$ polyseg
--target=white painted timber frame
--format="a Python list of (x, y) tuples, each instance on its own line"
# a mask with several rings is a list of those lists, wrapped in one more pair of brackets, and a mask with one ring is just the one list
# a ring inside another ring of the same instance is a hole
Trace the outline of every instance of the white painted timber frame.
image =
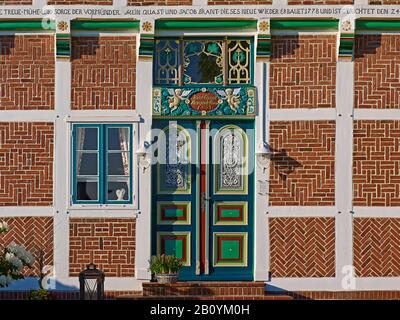
[[(354, 62), (337, 61), (337, 77), (336, 108), (296, 109), (270, 109), (268, 95), (270, 62), (255, 62), (254, 74), (258, 97), (258, 113), (256, 119), (256, 151), (260, 143), (269, 142), (268, 131), (270, 121), (289, 120), (336, 120), (335, 195), (336, 206), (318, 207), (286, 207), (268, 206), (268, 184), (269, 170), (264, 171), (256, 165), (255, 194), (254, 276), (256, 280), (266, 282), (267, 286), (288, 290), (343, 291), (341, 268), (352, 263), (352, 217), (400, 217), (399, 210), (395, 207), (352, 207), (352, 140), (353, 120), (366, 119), (391, 119), (400, 120), (400, 110), (389, 110), (353, 109), (353, 86)], [(141, 281), (151, 279), (147, 269), (151, 251), (151, 167), (144, 172), (133, 165), (136, 201), (133, 206), (70, 206), (69, 199), (70, 163), (70, 123), (75, 122), (117, 122), (122, 120), (134, 124), (135, 131), (133, 152), (146, 141), (150, 140), (152, 97), (152, 60), (137, 58), (136, 111), (70, 111), (71, 64), (69, 60), (56, 59), (56, 97), (55, 110), (39, 111), (0, 111), (0, 121), (52, 121), (55, 127), (54, 182), (54, 207), (0, 207), (0, 217), (54, 216), (54, 277), (56, 290), (78, 290), (78, 278), (69, 276), (69, 218), (74, 217), (136, 217), (135, 278), (107, 278), (105, 290), (141, 290)], [(270, 278), (268, 218), (273, 217), (297, 217), (302, 216), (335, 217), (336, 247), (336, 276), (331, 278)], [(46, 6), (46, 0), (33, 0), (33, 6), (3, 6), (0, 15), (0, 19), (53, 18), (60, 22), (78, 18), (101, 19), (106, 17), (100, 13), (57, 15), (11, 13), (5, 12), (23, 8), (36, 9), (48, 8), (69, 9), (74, 8), (79, 9), (92, 8), (100, 10), (120, 9), (121, 14), (105, 16), (112, 19), (129, 18), (152, 22), (154, 29), (154, 20), (160, 18), (222, 18), (219, 14), (195, 14), (179, 13), (175, 15), (144, 14), (143, 10), (160, 10), (166, 7), (152, 7), (140, 8), (142, 14), (124, 15), (125, 10), (135, 8), (127, 6), (127, 0), (114, 0), (114, 6)], [(384, 6), (390, 13), (362, 13), (356, 11), (365, 8), (382, 9), (383, 6), (368, 6), (367, 0), (355, 0), (355, 6), (323, 6), (324, 9), (346, 8), (356, 10), (355, 14), (347, 15), (341, 13), (282, 13), (277, 15), (261, 12), (257, 14), (227, 13), (223, 18), (250, 18), (258, 19), (281, 18), (336, 18), (353, 20), (358, 17), (381, 18), (398, 18), (397, 13), (391, 13), (393, 9), (400, 9), (400, 6)], [(356, 278), (356, 290), (400, 290), (400, 277)], [(275, 9), (279, 11), (288, 7), (287, 0), (275, 0), (271, 6), (233, 6), (233, 9)], [(30, 278), (15, 282), (11, 287), (0, 290), (24, 290), (37, 287), (37, 279)], [(207, 10), (206, 0), (193, 0), (193, 6), (169, 7), (185, 11), (194, 8)], [(167, 35), (222, 35), (217, 30), (205, 32), (186, 31), (171, 33)], [(1, 32), (0, 34), (37, 34), (50, 32), (46, 30), (31, 32)], [(223, 35), (255, 35), (247, 32), (224, 32)], [(319, 6), (288, 6), (292, 9), (314, 9)], [(213, 9), (223, 9), (227, 6), (212, 6)], [(140, 42), (137, 34), (137, 47)], [(100, 34), (92, 32), (85, 35)]]

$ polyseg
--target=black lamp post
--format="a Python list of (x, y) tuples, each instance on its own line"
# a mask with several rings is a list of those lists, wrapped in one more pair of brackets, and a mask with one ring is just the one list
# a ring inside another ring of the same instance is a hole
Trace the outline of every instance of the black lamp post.
[(98, 269), (95, 264), (91, 263), (87, 265), (87, 269), (82, 271), (79, 275), (80, 289), (80, 300), (104, 300), (104, 283), (105, 277), (104, 272)]

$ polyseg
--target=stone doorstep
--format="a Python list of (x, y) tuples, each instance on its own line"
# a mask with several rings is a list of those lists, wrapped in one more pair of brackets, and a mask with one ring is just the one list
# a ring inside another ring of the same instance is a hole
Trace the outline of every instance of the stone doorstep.
[(142, 283), (142, 287), (265, 287), (265, 282), (259, 281), (255, 282), (245, 281), (247, 282), (234, 281), (230, 282), (228, 281), (224, 282), (210, 281), (189, 281), (187, 282), (178, 282), (170, 284), (163, 284), (156, 282), (146, 282)]
[(253, 296), (258, 296), (263, 297), (265, 294), (265, 282), (207, 282), (180, 282), (172, 284), (162, 284), (155, 282), (151, 282), (143, 283), (143, 296), (149, 297), (154, 296), (180, 297), (185, 296), (218, 296), (231, 297), (244, 296), (248, 297)]
[(126, 295), (122, 295), (115, 298), (118, 300), (293, 300), (293, 297), (286, 295), (267, 295), (259, 296), (261, 295), (251, 296), (253, 295), (247, 296), (216, 296), (218, 295), (212, 296), (175, 296), (148, 296)]

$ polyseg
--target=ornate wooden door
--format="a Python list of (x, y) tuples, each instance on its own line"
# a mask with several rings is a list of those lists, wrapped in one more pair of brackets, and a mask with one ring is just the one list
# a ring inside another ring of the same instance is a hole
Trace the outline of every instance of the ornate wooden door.
[(152, 253), (174, 255), (182, 259), (184, 267), (180, 273), (180, 280), (253, 280), (253, 207), (254, 199), (253, 188), (254, 147), (253, 122), (236, 122), (200, 120), (195, 121), (183, 120), (181, 121), (158, 121), (154, 127), (160, 130), (156, 137), (157, 150), (155, 154), (158, 163), (153, 165)]

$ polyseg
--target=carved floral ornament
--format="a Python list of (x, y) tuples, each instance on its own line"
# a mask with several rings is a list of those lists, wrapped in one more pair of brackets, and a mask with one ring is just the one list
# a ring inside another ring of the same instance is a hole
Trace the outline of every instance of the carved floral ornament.
[(345, 31), (350, 31), (352, 27), (352, 25), (351, 21), (347, 20), (346, 20), (342, 22), (342, 30)]
[(66, 31), (68, 28), (68, 23), (65, 21), (61, 21), (59, 22), (58, 22), (57, 26), (58, 30), (62, 31)]
[(267, 21), (261, 21), (259, 24), (259, 31), (264, 32), (268, 31), (269, 27), (269, 22)]
[(142, 26), (142, 30), (145, 32), (149, 32), (152, 31), (152, 23), (148, 21), (144, 21), (146, 22), (143, 22)]

